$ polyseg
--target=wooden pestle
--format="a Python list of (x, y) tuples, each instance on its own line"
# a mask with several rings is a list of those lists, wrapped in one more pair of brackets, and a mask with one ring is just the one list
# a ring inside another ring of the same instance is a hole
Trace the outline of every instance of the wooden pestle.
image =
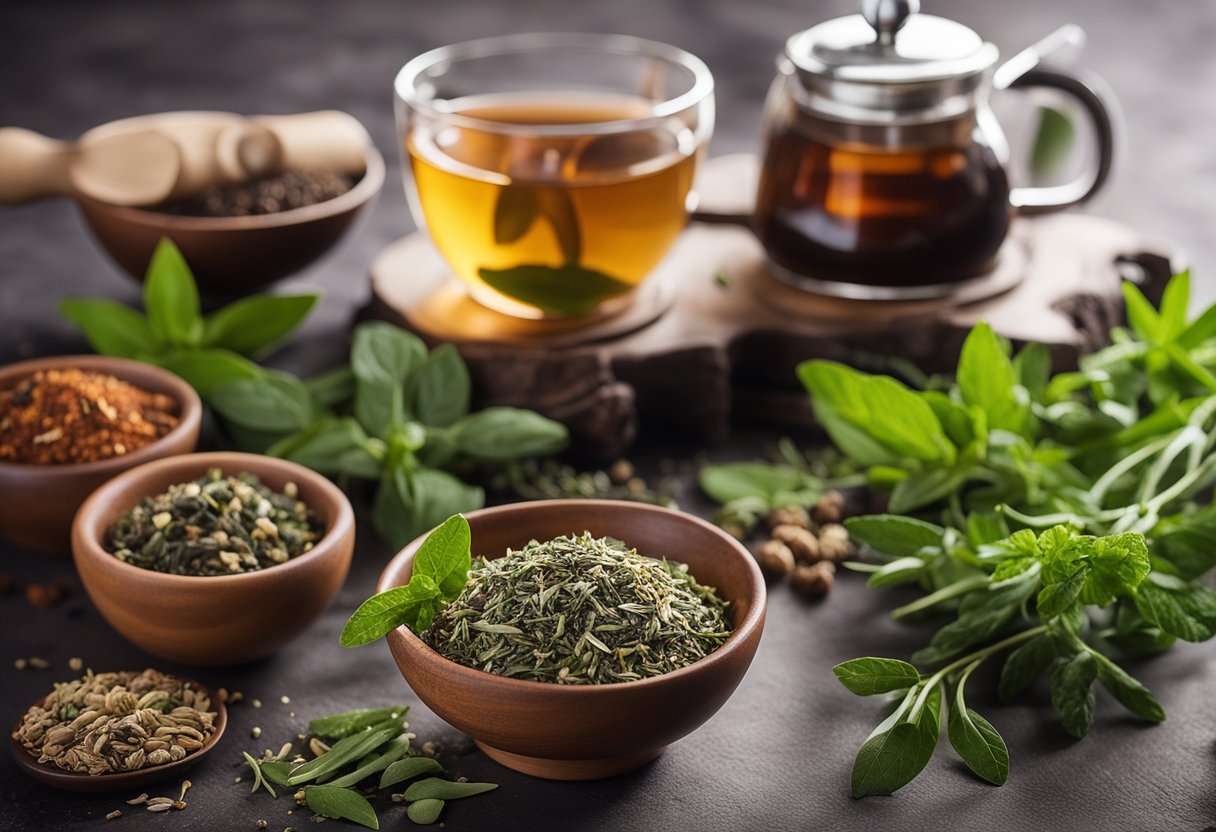
[(12, 204), (79, 191), (106, 203), (130, 206), (150, 205), (199, 193), (213, 186), (276, 173), (284, 169), (323, 170), (360, 176), (365, 170), (365, 149), (370, 140), (360, 122), (338, 110), (292, 115), (247, 117), (219, 112), (176, 112), (137, 117), (108, 123), (85, 133), (76, 143), (60, 142), (20, 128), (0, 128), (0, 204)]

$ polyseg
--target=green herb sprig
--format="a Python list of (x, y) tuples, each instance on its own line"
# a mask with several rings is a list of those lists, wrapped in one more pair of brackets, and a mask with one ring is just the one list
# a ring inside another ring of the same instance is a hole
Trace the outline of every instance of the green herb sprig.
[(198, 287), (180, 251), (169, 238), (162, 238), (150, 261), (143, 286), (144, 314), (111, 300), (72, 298), (61, 301), (59, 311), (79, 327), (95, 351), (101, 354), (133, 359), (164, 367), (185, 379), (206, 399), (219, 386), (232, 380), (261, 378), (266, 372), (248, 358), (264, 356), (290, 335), (303, 321), (320, 297), (317, 293), (283, 296), (259, 295), (239, 300), (208, 315), (201, 314)]
[(912, 780), (932, 757), (943, 718), (953, 747), (977, 776), (998, 786), (1008, 777), (1008, 751), (996, 728), (966, 704), (967, 679), (987, 660), (1004, 657), (998, 693), (1011, 701), (1041, 675), (1049, 672), (1051, 700), (1067, 733), (1084, 737), (1094, 720), (1093, 683), (1102, 683), (1128, 711), (1155, 723), (1166, 715), (1154, 696), (1111, 657), (1160, 653), (1178, 640), (1206, 641), (1216, 634), (1216, 593), (1195, 581), (1216, 566), (1216, 507), (1196, 504), (1216, 480), (1216, 308), (1188, 324), (1189, 277), (1184, 273), (1169, 283), (1159, 312), (1130, 284), (1124, 287), (1132, 329), (1112, 331), (1112, 346), (1082, 360), (1080, 371), (1052, 375), (1047, 349), (1031, 343), (1011, 358), (1010, 345), (981, 323), (964, 343), (954, 384), (947, 390), (913, 390), (889, 377), (869, 375), (829, 362), (810, 361), (798, 368), (819, 419), (839, 449), (866, 469), (870, 485), (890, 492), (888, 515), (852, 518), (846, 527), (879, 558), (879, 564), (853, 564), (874, 586), (917, 585), (924, 595), (891, 611), (896, 619), (948, 619), (910, 662), (870, 657), (837, 666), (839, 681), (859, 695), (893, 694), (899, 704), (864, 743), (854, 764), (853, 795), (888, 794)]

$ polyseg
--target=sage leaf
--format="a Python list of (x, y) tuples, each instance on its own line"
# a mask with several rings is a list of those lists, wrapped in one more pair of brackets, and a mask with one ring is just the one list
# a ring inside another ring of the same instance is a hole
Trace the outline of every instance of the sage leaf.
[(230, 351), (216, 348), (198, 348), (176, 352), (161, 361), (161, 366), (179, 376), (193, 387), (205, 399), (209, 398), (213, 391), (222, 385), (242, 379), (254, 379), (263, 377), (264, 371), (251, 361)]
[(521, 458), (551, 454), (563, 449), (568, 441), (568, 433), (564, 425), (532, 411), (508, 407), (491, 407), (460, 419), (453, 427), (453, 437), (458, 451), (477, 461), (498, 462)]
[(1170, 588), (1161, 585), (1163, 579), (1154, 573), (1149, 579), (1141, 583), (1135, 594), (1135, 605), (1146, 620), (1160, 627), (1163, 631), (1186, 641), (1201, 642), (1210, 639), (1216, 632), (1216, 593), (1198, 585), (1170, 582)]
[(432, 758), (426, 757), (411, 757), (394, 762), (383, 771), (378, 788), (383, 789), (414, 778), (426, 773), (442, 771), (442, 767), (439, 762)]
[(227, 420), (255, 430), (273, 432), (290, 433), (307, 427), (313, 416), (312, 399), (303, 383), (287, 373), (270, 372), (260, 377), (236, 379), (215, 387), (208, 396), (208, 403)]
[(719, 503), (725, 504), (740, 499), (751, 497), (761, 497), (773, 508), (773, 497), (783, 492), (793, 492), (803, 488), (809, 478), (805, 473), (791, 466), (756, 462), (738, 462), (734, 463), (704, 466), (699, 473), (699, 485), (705, 493)]
[(1089, 652), (1082, 652), (1056, 667), (1051, 676), (1051, 701), (1060, 716), (1065, 730), (1074, 737), (1081, 738), (1087, 734), (1093, 722), (1095, 701), (1092, 685), (1097, 676), (1097, 666)]
[(402, 729), (400, 723), (356, 733), (338, 740), (329, 750), (312, 760), (295, 767), (288, 778), (288, 785), (299, 785), (336, 772), (344, 766), (372, 752), (401, 733)]
[(109, 300), (68, 298), (59, 303), (59, 312), (78, 326), (93, 349), (100, 354), (139, 360), (156, 354), (161, 345), (144, 317), (129, 307)]
[(449, 427), (469, 411), (471, 383), (466, 364), (455, 347), (450, 344), (443, 344), (435, 349), (417, 371), (413, 388), (411, 412), (420, 421), (428, 426)]
[(1040, 634), (1027, 641), (1009, 654), (1002, 668), (998, 686), (998, 696), (1002, 702), (1011, 702), (1040, 673), (1047, 668), (1058, 655), (1056, 643), (1050, 634)]
[(1107, 657), (1099, 653), (1092, 653), (1096, 665), (1098, 679), (1114, 698), (1135, 715), (1153, 722), (1163, 722), (1166, 716), (1164, 710), (1146, 687)]
[(532, 226), (539, 215), (539, 201), (535, 187), (509, 184), (500, 190), (495, 205), (493, 227), (495, 244), (506, 245), (516, 242), (525, 235)]
[(920, 675), (914, 666), (905, 662), (893, 659), (868, 657), (850, 660), (836, 665), (833, 669), (835, 676), (847, 689), (856, 694), (866, 696), (913, 687), (919, 683)]
[(379, 829), (378, 819), (373, 808), (366, 798), (351, 789), (321, 785), (309, 785), (304, 788), (305, 800), (309, 809), (317, 814), (330, 818), (349, 820), (371, 829)]
[(948, 734), (952, 745), (969, 768), (982, 779), (994, 785), (1003, 785), (1008, 777), (1009, 765), (1009, 755), (1007, 747), (999, 733), (986, 719), (965, 704), (960, 694), (954, 707), (949, 709), (948, 722)]
[(935, 751), (940, 729), (941, 690), (935, 686), (929, 694), (925, 706), (913, 721), (910, 712), (890, 728), (871, 736), (862, 746), (855, 759), (852, 776), (852, 796), (856, 798), (872, 795), (891, 794), (915, 778), (924, 768)]
[(151, 258), (144, 281), (144, 301), (148, 324), (155, 337), (164, 344), (179, 346), (196, 346), (200, 344), (203, 332), (198, 292), (192, 275), (179, 249), (168, 237), (162, 237)]
[(446, 804), (441, 800), (428, 798), (413, 802), (407, 808), (407, 817), (414, 823), (420, 825), (428, 825), (437, 821)]
[(457, 514), (450, 517), (427, 537), (414, 557), (412, 574), (431, 578), (447, 600), (453, 600), (465, 586), (471, 562), (471, 532), (468, 522), (464, 516)]
[[(362, 603), (347, 621), (340, 636), (340, 644), (345, 647), (354, 647), (374, 641), (400, 626), (409, 626), (416, 631), (425, 630), (430, 621), (423, 609), (442, 597), (438, 586), (429, 576), (415, 576), (404, 586), (394, 588), (373, 596)], [(418, 626), (424, 618), (425, 624)]]
[(284, 761), (261, 761), (258, 763), (261, 774), (265, 780), (283, 786), (287, 786), (289, 777), (293, 766), (290, 762)]
[(462, 782), (449, 781), (434, 777), (414, 782), (405, 791), (405, 799), (411, 801), (431, 799), (446, 800), (459, 799), (487, 792), (498, 788), (498, 784), (488, 783)]
[(409, 749), (409, 740), (404, 737), (398, 737), (391, 741), (377, 754), (371, 758), (361, 762), (353, 771), (328, 782), (329, 786), (342, 788), (354, 786), (373, 774), (383, 771), (406, 755)]
[(261, 355), (286, 338), (302, 323), (319, 299), (319, 294), (287, 296), (257, 295), (236, 301), (204, 318), (201, 345), (207, 347), (222, 347), (247, 356)]
[(309, 732), (318, 737), (332, 741), (346, 737), (389, 720), (401, 720), (409, 710), (408, 704), (371, 709), (359, 709), (334, 714), (314, 719), (309, 722)]
[(523, 264), (511, 268), (501, 269), (479, 268), (478, 275), (486, 284), (510, 298), (559, 315), (578, 317), (589, 314), (602, 302), (633, 290), (634, 286), (603, 273), (571, 264), (555, 267), (538, 264)]
[(848, 518), (844, 524), (852, 537), (878, 552), (895, 556), (913, 556), (928, 548), (940, 549), (945, 531), (942, 527), (911, 517), (886, 514)]

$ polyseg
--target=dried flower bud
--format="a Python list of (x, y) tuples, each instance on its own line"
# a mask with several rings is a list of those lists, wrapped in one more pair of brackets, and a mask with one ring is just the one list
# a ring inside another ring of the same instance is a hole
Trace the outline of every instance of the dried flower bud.
[(756, 559), (763, 573), (767, 576), (778, 579), (787, 575), (795, 568), (795, 557), (787, 545), (777, 540), (768, 540), (760, 547), (756, 554)]
[(831, 590), (834, 582), (835, 565), (827, 561), (821, 561), (813, 564), (800, 564), (793, 571), (790, 578), (791, 586), (799, 593), (809, 597), (823, 597)]
[(796, 505), (791, 505), (774, 509), (767, 514), (765, 520), (771, 530), (783, 525), (791, 525), (803, 528), (809, 528), (810, 522), (810, 516), (804, 507)]
[(854, 547), (844, 526), (837, 524), (828, 524), (821, 527), (819, 534), (819, 549), (823, 559), (838, 562), (845, 560), (854, 554)]
[(773, 539), (780, 541), (790, 548), (797, 561), (805, 563), (813, 563), (821, 559), (819, 540), (809, 530), (799, 526), (786, 524), (773, 528), (772, 535)]
[(818, 524), (836, 523), (840, 521), (843, 516), (846, 501), (844, 496), (840, 491), (830, 490), (822, 495), (812, 510), (812, 517)]

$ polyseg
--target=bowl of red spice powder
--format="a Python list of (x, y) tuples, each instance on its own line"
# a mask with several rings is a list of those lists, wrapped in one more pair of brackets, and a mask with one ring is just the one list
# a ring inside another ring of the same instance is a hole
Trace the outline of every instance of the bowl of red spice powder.
[(73, 355), (33, 360), (0, 366), (0, 535), (24, 549), (65, 554), (70, 550), (70, 529), (75, 512), (90, 493), (116, 475), (145, 462), (196, 450), (203, 406), (196, 392), (181, 378), (159, 367), (121, 358)]

